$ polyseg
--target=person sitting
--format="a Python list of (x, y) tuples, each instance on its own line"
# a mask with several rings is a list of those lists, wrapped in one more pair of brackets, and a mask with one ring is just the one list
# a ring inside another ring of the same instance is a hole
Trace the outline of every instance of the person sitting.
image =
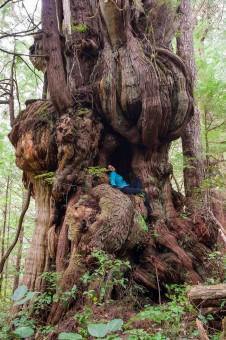
[(129, 184), (124, 180), (122, 176), (117, 173), (115, 168), (111, 165), (108, 165), (107, 167), (110, 173), (109, 175), (110, 177), (110, 181), (109, 181), (111, 186), (118, 189), (124, 193), (125, 194), (141, 194), (143, 195), (145, 200), (144, 203), (149, 213), (152, 213), (153, 211), (147, 196), (146, 192), (142, 189), (142, 185), (141, 180), (137, 178), (130, 184)]

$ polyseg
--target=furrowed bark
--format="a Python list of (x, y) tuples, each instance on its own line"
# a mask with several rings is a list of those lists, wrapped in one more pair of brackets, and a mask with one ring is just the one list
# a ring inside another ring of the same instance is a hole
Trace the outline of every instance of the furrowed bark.
[[(199, 188), (201, 187), (203, 179), (203, 165), (201, 137), (200, 115), (197, 107), (195, 113), (182, 135), (182, 143), (184, 159), (184, 183), (186, 196), (188, 200), (190, 210), (195, 211), (197, 207), (196, 200), (202, 201), (202, 196)], [(177, 39), (177, 53), (185, 62), (190, 67), (192, 74), (192, 82), (194, 85), (195, 75), (195, 63), (194, 52), (193, 27), (191, 9), (191, 1), (183, 0), (180, 5), (181, 15), (180, 33)]]
[(59, 27), (56, 12), (56, 4), (55, 0), (42, 0), (42, 20), (43, 36), (44, 50), (46, 57), (47, 72), (48, 86), (50, 93), (51, 98), (53, 102), (57, 109), (61, 112), (68, 108), (71, 104), (71, 95), (68, 87), (66, 82), (66, 78), (64, 68), (62, 54), (62, 50), (59, 31)]

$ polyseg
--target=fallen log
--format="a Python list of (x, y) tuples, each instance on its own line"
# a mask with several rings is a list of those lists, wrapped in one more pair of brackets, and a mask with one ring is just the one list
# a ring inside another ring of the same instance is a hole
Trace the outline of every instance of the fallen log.
[(200, 308), (201, 307), (221, 307), (224, 302), (226, 302), (226, 284), (219, 284), (215, 285), (196, 285), (191, 287), (188, 291), (187, 295), (191, 303)]

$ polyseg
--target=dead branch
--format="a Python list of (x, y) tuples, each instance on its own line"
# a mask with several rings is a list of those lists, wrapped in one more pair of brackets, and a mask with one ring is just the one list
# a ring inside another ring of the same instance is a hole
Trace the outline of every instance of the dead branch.
[(199, 334), (201, 340), (209, 340), (209, 337), (208, 337), (206, 332), (202, 323), (199, 319), (196, 319), (196, 322)]
[(13, 0), (7, 0), (1, 5), (0, 6), (0, 10), (2, 8), (10, 2)]
[(16, 244), (18, 240), (21, 230), (25, 214), (29, 206), (31, 194), (31, 189), (32, 187), (31, 182), (28, 187), (28, 191), (26, 201), (20, 216), (17, 231), (15, 237), (12, 243), (8, 249), (3, 256), (0, 262), (0, 274), (3, 271), (5, 263), (9, 256)]
[(31, 56), (28, 54), (19, 53), (8, 51), (4, 49), (0, 48), (0, 51), (4, 52), (8, 54), (12, 54), (11, 55), (22, 57), (20, 56), (35, 57), (41, 57), (45, 58), (47, 56), (45, 55), (33, 55)]
[(40, 28), (38, 32), (33, 32), (36, 28), (37, 27), (33, 27), (32, 29), (22, 31), (11, 33), (3, 33), (0, 37), (0, 39), (3, 39), (9, 37), (23, 37), (33, 35), (40, 34)]

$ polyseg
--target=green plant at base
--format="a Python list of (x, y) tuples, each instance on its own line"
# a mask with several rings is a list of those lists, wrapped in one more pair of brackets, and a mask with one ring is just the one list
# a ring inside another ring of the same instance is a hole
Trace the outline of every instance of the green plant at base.
[(139, 339), (146, 340), (170, 340), (170, 338), (166, 337), (159, 332), (155, 333), (155, 334), (148, 332), (143, 329), (133, 329), (126, 331), (122, 334), (127, 334), (130, 336), (126, 339), (129, 340), (141, 340)]
[(96, 292), (93, 290), (85, 291), (83, 294), (88, 296), (94, 303), (98, 305), (109, 302), (111, 301), (105, 299), (107, 291), (112, 287), (116, 286), (120, 286), (125, 289), (128, 281), (128, 279), (124, 278), (124, 274), (121, 268), (130, 269), (131, 267), (130, 262), (117, 259), (111, 257), (103, 251), (93, 251), (92, 255), (97, 261), (98, 268), (94, 270), (91, 274), (88, 272), (84, 274), (81, 280), (84, 284), (88, 285), (94, 282), (98, 282), (100, 289), (98, 295), (99, 296), (95, 296)]
[[(23, 305), (27, 302), (30, 302), (35, 315), (39, 314), (54, 302), (60, 301), (63, 305), (67, 304), (69, 299), (75, 299), (76, 295), (75, 294), (77, 287), (74, 285), (70, 291), (63, 292), (58, 284), (57, 286), (57, 282), (61, 277), (61, 273), (50, 272), (46, 272), (39, 276), (47, 282), (47, 287), (45, 293), (35, 292), (29, 292), (27, 286), (23, 285), (18, 287), (14, 292), (12, 296), (12, 300), (14, 301), (14, 306), (19, 305)], [(14, 319), (12, 315), (7, 315), (3, 316), (3, 321), (0, 320), (0, 338), (3, 339), (21, 338), (26, 338), (30, 336), (34, 335), (35, 332), (43, 336), (55, 330), (55, 328), (51, 326), (43, 324), (44, 325), (40, 325), (39, 321), (34, 319), (29, 316), (28, 310), (21, 310)], [(15, 328), (13, 333), (11, 327), (7, 326), (10, 324)], [(8, 319), (7, 323), (5, 321)]]
[(57, 281), (61, 278), (62, 274), (61, 273), (53, 272), (45, 272), (39, 277), (46, 280), (48, 284), (46, 291), (44, 293), (40, 294), (35, 298), (33, 303), (35, 311), (35, 314), (39, 314), (41, 310), (44, 310), (47, 306), (53, 304), (51, 303), (61, 301), (61, 302), (65, 307), (67, 304), (69, 299), (76, 299), (76, 295), (75, 294), (77, 287), (76, 285), (73, 286), (70, 291), (63, 292), (60, 286), (58, 284), (57, 286)]
[(122, 329), (123, 321), (122, 319), (115, 319), (106, 323), (86, 323), (85, 321), (84, 327), (81, 331), (81, 328), (79, 332), (83, 334), (73, 333), (69, 333), (63, 332), (65, 333), (60, 333), (58, 339), (79, 339), (88, 338), (90, 335), (95, 338), (103, 338), (107, 335), (109, 336), (108, 337), (104, 339), (119, 339), (118, 335), (117, 334), (111, 335), (108, 334), (118, 331)]
[[(223, 253), (225, 252), (218, 251), (214, 251), (211, 253), (207, 254), (207, 260), (213, 264), (214, 264), (214, 269), (211, 274), (211, 277), (207, 278), (206, 277), (205, 283), (208, 284), (215, 284), (224, 283), (226, 280), (226, 254)], [(222, 271), (222, 275), (218, 274)], [(219, 270), (220, 268), (220, 272)]]
[[(130, 328), (131, 328), (133, 322), (146, 320), (151, 321), (151, 327), (157, 327), (161, 326), (162, 331), (161, 335), (159, 332), (157, 339), (179, 339), (182, 331), (185, 331), (182, 321), (184, 317), (187, 312), (195, 312), (194, 308), (188, 303), (188, 299), (185, 295), (186, 286), (172, 285), (166, 285), (168, 292), (166, 295), (171, 301), (162, 305), (154, 306), (149, 305), (145, 306), (144, 310), (137, 314), (137, 316), (130, 321), (126, 326), (127, 330), (129, 328), (128, 332), (131, 332)], [(151, 331), (141, 339), (156, 339), (157, 334), (155, 334)], [(188, 339), (192, 332), (188, 328), (187, 333)], [(136, 332), (134, 330), (133, 334)]]

